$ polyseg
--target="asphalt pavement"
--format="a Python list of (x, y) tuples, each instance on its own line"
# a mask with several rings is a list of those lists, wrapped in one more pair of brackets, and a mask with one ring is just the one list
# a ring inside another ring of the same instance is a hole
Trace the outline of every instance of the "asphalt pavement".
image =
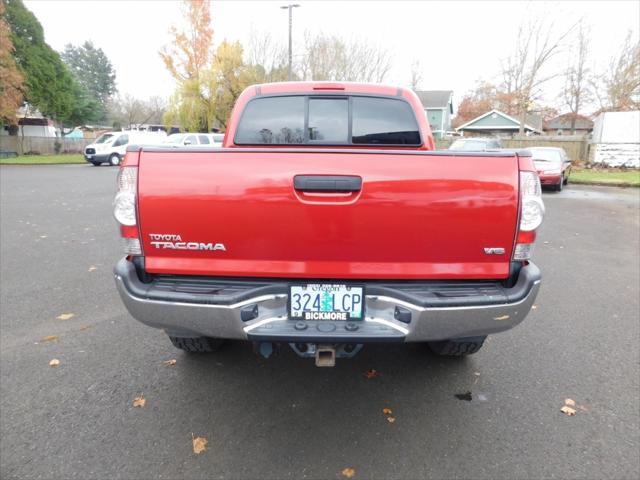
[[(149, 478), (343, 478), (343, 469), (353, 468), (354, 478), (487, 478), (638, 478), (640, 474), (640, 218), (640, 190), (570, 186), (563, 192), (543, 195), (548, 212), (533, 259), (543, 271), (543, 284), (534, 311), (517, 329), (490, 337), (481, 352), (462, 360), (439, 359), (421, 345), (369, 345), (353, 360), (338, 360), (335, 369), (321, 369), (286, 348), (268, 361), (256, 356), (247, 343), (231, 343), (215, 355), (191, 356), (173, 348), (163, 332), (143, 326), (128, 316), (115, 290), (111, 268), (122, 255), (118, 232), (110, 210), (117, 169), (85, 165), (0, 167), (0, 389), (0, 478), (144, 479)], [(206, 450), (197, 456), (192, 449), (192, 437), (207, 438)], [(559, 411), (568, 397), (577, 403), (575, 417)], [(140, 395), (146, 399), (145, 407), (134, 408), (131, 402)], [(391, 408), (395, 422), (389, 422), (382, 409)], [(379, 375), (369, 379), (363, 374), (373, 368)], [(48, 365), (53, 358), (61, 362), (56, 368)], [(176, 358), (175, 366), (163, 363)]]

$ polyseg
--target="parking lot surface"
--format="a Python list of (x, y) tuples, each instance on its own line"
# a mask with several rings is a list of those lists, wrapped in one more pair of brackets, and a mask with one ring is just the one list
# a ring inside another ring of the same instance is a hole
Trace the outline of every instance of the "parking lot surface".
[[(217, 354), (193, 357), (173, 348), (163, 332), (145, 327), (128, 316), (113, 285), (112, 266), (122, 256), (117, 228), (111, 214), (116, 168), (77, 166), (1, 167), (0, 474), (1, 478), (341, 478), (344, 468), (353, 468), (356, 478), (639, 478), (640, 357), (639, 190), (569, 186), (563, 193), (544, 193), (547, 214), (533, 258), (543, 271), (543, 284), (535, 309), (520, 327), (489, 338), (481, 352), (460, 361), (432, 356), (423, 345), (369, 345), (353, 360), (339, 360), (334, 369), (320, 369), (286, 348), (267, 361), (256, 356), (247, 343), (230, 343)], [(559, 411), (568, 397), (578, 404), (576, 416), (567, 416)], [(197, 456), (192, 449), (192, 437), (207, 438), (206, 450)], [(133, 408), (132, 401), (141, 394), (147, 401), (143, 408)], [(395, 422), (388, 422), (383, 408), (391, 408)], [(363, 373), (375, 368), (379, 375), (368, 380)], [(56, 368), (48, 365), (53, 358), (61, 362)], [(175, 366), (162, 363), (176, 358)]]

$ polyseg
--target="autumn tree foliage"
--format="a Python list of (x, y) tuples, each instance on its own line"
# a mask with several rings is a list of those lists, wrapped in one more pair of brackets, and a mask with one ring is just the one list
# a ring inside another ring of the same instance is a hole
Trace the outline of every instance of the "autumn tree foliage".
[(518, 111), (516, 97), (514, 93), (505, 92), (491, 83), (481, 81), (475, 89), (464, 96), (458, 107), (457, 114), (453, 124), (457, 127), (493, 109), (496, 109), (510, 115), (517, 115)]
[(176, 81), (177, 86), (164, 116), (165, 123), (169, 125), (177, 123), (186, 131), (210, 131), (214, 128), (224, 129), (236, 100), (242, 91), (251, 84), (285, 80), (287, 76), (287, 63), (285, 51), (271, 39), (270, 35), (252, 33), (247, 52), (239, 42), (222, 41), (214, 50), (209, 1), (192, 1), (185, 0), (183, 4), (184, 17), (187, 27), (183, 32), (173, 25), (169, 32), (172, 38), (171, 45), (164, 48), (160, 53), (165, 65)]
[(5, 8), (4, 3), (0, 0), (0, 123), (14, 123), (17, 109), (21, 106), (23, 96), (22, 92), (24, 79), (23, 75), (17, 68), (13, 55), (14, 47), (11, 38), (10, 28), (5, 18)]

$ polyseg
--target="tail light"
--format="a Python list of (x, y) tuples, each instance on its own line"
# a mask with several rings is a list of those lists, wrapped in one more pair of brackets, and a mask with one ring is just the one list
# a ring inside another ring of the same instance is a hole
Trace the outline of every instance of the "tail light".
[(142, 251), (139, 237), (139, 233), (137, 219), (137, 175), (138, 171), (137, 166), (124, 166), (120, 168), (117, 179), (118, 189), (113, 203), (114, 211), (114, 216), (120, 225), (121, 235), (123, 239), (125, 252), (130, 255), (141, 255)]
[(520, 214), (519, 227), (513, 254), (513, 260), (528, 260), (531, 256), (536, 236), (535, 230), (541, 225), (544, 217), (545, 209), (542, 199), (541, 188), (539, 178), (536, 172), (530, 171), (520, 171)]

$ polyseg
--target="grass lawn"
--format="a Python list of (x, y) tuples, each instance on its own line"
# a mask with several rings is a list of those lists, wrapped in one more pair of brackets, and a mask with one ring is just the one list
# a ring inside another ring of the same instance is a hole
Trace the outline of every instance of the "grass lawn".
[(0, 158), (0, 165), (26, 165), (49, 164), (71, 164), (86, 163), (82, 154), (61, 154), (59, 155), (31, 155), (6, 158)]
[(569, 183), (582, 184), (611, 185), (640, 187), (640, 170), (609, 170), (587, 169), (577, 169), (573, 168), (569, 178)]

